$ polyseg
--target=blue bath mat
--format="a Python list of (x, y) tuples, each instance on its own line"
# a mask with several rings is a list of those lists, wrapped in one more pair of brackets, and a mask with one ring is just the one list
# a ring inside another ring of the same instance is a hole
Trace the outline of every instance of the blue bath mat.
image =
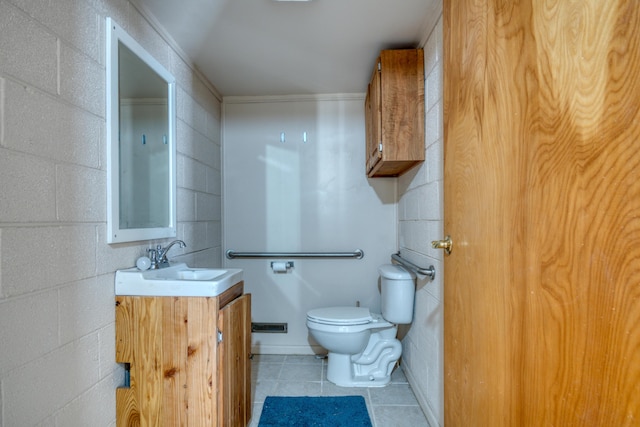
[(259, 422), (259, 427), (286, 426), (309, 427), (372, 427), (364, 398), (360, 396), (334, 396), (312, 397), (280, 397), (268, 396), (265, 400)]

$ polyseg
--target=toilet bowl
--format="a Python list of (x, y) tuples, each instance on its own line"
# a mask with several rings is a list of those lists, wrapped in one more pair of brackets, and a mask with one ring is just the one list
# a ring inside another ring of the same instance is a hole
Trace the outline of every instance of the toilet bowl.
[(402, 352), (401, 342), (396, 337), (398, 323), (412, 323), (415, 292), (415, 275), (400, 266), (390, 264), (380, 266), (382, 314), (373, 313), (366, 307), (346, 307), (342, 306), (311, 309), (307, 314), (307, 325), (309, 332), (316, 342), (328, 351), (327, 379), (337, 385), (345, 387), (380, 387), (389, 384), (391, 374)]

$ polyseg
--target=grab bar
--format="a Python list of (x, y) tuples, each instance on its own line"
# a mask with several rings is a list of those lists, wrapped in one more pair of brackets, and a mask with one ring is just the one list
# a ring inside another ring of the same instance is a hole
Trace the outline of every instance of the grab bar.
[(435, 268), (432, 264), (427, 268), (422, 268), (411, 262), (401, 257), (400, 252), (391, 255), (393, 260), (394, 260), (413, 271), (418, 273), (424, 275), (428, 276), (431, 280), (434, 280), (436, 275)]
[(364, 253), (361, 249), (357, 249), (352, 252), (238, 252), (231, 250), (226, 251), (226, 256), (228, 259), (241, 258), (352, 258), (361, 259), (364, 257)]

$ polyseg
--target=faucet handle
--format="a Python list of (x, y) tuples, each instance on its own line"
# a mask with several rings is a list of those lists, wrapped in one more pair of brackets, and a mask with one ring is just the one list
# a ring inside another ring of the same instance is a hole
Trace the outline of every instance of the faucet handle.
[(157, 250), (155, 249), (148, 249), (149, 259), (150, 257), (151, 264), (150, 268), (152, 269), (156, 269), (158, 264)]

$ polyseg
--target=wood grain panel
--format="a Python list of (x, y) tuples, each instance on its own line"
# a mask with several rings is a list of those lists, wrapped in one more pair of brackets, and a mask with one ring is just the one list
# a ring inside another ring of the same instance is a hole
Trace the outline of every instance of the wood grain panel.
[(232, 380), (230, 368), (230, 359), (232, 355), (230, 350), (226, 344), (224, 337), (232, 319), (229, 313), (229, 309), (226, 307), (219, 310), (217, 322), (219, 332), (223, 335), (223, 340), (218, 343), (218, 374), (217, 381), (218, 407), (217, 422), (220, 427), (225, 426), (225, 421), (231, 420), (232, 408), (230, 400)]
[(150, 297), (148, 298), (134, 298), (134, 310), (136, 314), (135, 333), (135, 342), (136, 350), (132, 367), (132, 379), (136, 381), (132, 387), (136, 392), (142, 426), (163, 426), (163, 395), (162, 348), (163, 344), (162, 323), (162, 298)]
[[(377, 145), (382, 141), (382, 121), (381, 123), (382, 116), (380, 86), (380, 72), (376, 67), (373, 72), (369, 83), (365, 101), (365, 118), (366, 158), (366, 171), (369, 172), (382, 157)], [(381, 60), (378, 57), (378, 62)]]
[(186, 298), (174, 297), (164, 297), (162, 301), (162, 345), (163, 403), (165, 425), (180, 426), (189, 426), (188, 410), (189, 402), (188, 396), (186, 367), (187, 363), (187, 336), (188, 314), (188, 302)]
[(445, 421), (448, 426), (484, 425), (499, 426), (555, 425), (570, 426), (637, 426), (640, 418), (640, 332), (636, 326), (640, 320), (640, 111), (640, 9), (635, 1), (521, 1), (444, 1), (445, 231), (454, 238), (454, 253), (445, 260)]
[(118, 326), (116, 329), (116, 363), (129, 363), (133, 361), (132, 346), (134, 339), (134, 326), (131, 322), (134, 318), (132, 299), (118, 295), (115, 299), (115, 313), (116, 323)]
[(231, 302), (242, 295), (244, 290), (244, 282), (242, 281), (233, 286), (217, 297), (218, 301), (218, 307), (219, 309), (225, 306)]
[(244, 408), (240, 408), (244, 413), (245, 425), (250, 421), (252, 416), (253, 401), (251, 381), (252, 375), (252, 355), (251, 344), (252, 340), (251, 331), (251, 309), (252, 299), (251, 294), (245, 294), (245, 299), (243, 303), (242, 319), (243, 325), (243, 330), (239, 332), (241, 337), (244, 337), (243, 344), (242, 355), (245, 359), (245, 366), (243, 370), (244, 376), (244, 395), (242, 396), (240, 401), (244, 402)]
[(188, 298), (188, 341), (186, 350), (187, 358), (187, 388), (189, 395), (189, 406), (188, 410), (190, 425), (199, 425), (206, 426), (215, 425), (217, 419), (216, 372), (217, 349), (216, 342), (218, 307), (218, 302), (216, 298)]
[(131, 388), (116, 388), (116, 426), (137, 427), (141, 425), (140, 423), (139, 412), (136, 405), (135, 390)]
[(251, 387), (250, 383), (251, 373), (250, 353), (251, 347), (250, 329), (251, 325), (251, 296), (247, 294), (235, 300), (219, 311), (218, 316), (218, 328), (222, 333), (223, 339), (219, 346), (218, 372), (221, 374), (218, 379), (219, 401), (218, 425), (227, 427), (242, 426), (247, 425), (251, 415)]
[(396, 159), (422, 161), (424, 157), (424, 58), (422, 49), (409, 50), (383, 50), (380, 55), (381, 71), (380, 87), (381, 133), (381, 139), (384, 147), (383, 152), (383, 159)]

